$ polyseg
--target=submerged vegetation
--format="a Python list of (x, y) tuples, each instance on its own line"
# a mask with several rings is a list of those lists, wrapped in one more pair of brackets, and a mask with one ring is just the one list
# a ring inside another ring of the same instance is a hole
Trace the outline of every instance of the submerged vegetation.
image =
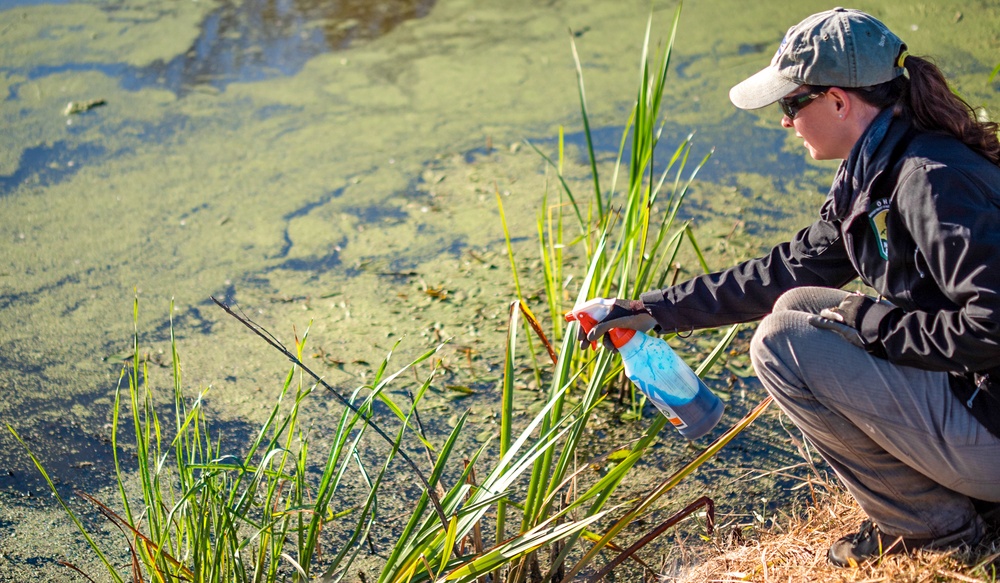
[[(141, 360), (137, 324), (132, 359), (124, 366), (114, 404), (112, 437), (119, 501), (115, 506), (81, 492), (127, 539), (129, 563), (125, 569), (91, 537), (85, 523), (59, 498), (112, 579), (224, 581), (347, 580), (374, 524), (380, 519), (378, 500), (392, 468), (416, 473), (422, 486), (402, 530), (381, 562), (378, 581), (560, 581), (586, 573), (596, 580), (616, 567), (686, 515), (705, 509), (703, 526), (707, 534), (713, 527), (712, 500), (700, 497), (626, 548), (617, 539), (632, 522), (646, 519), (652, 505), (714, 455), (768, 407), (766, 400), (648, 493), (620, 503), (622, 485), (668, 423), (658, 415), (636, 442), (609, 444), (603, 453), (583, 450), (588, 424), (611, 389), (622, 382), (620, 361), (615, 353), (582, 351), (576, 341), (576, 324), (565, 324), (561, 315), (575, 303), (596, 296), (634, 297), (641, 291), (665, 284), (678, 253), (687, 245), (704, 269), (709, 269), (690, 226), (677, 218), (687, 192), (708, 156), (691, 165), (692, 136), (663, 157), (657, 149), (663, 128), (661, 102), (680, 14), (678, 7), (670, 38), (659, 55), (650, 54), (650, 17), (640, 61), (638, 92), (609, 181), (600, 174), (590, 132), (582, 68), (574, 47), (581, 111), (593, 178), (593, 193), (575, 193), (563, 176), (564, 150), (561, 138), (556, 160), (535, 149), (553, 169), (560, 188), (543, 196), (536, 224), (546, 309), (544, 324), (529, 308), (521, 290), (510, 231), (504, 222), (517, 297), (510, 303), (498, 442), (487, 441), (466, 461), (456, 457), (468, 416), (460, 417), (443, 444), (433, 444), (423, 435), (417, 416), (421, 399), (436, 378), (433, 373), (417, 384), (405, 408), (389, 392), (404, 372), (433, 356), (435, 348), (388, 375), (389, 353), (371, 380), (341, 398), (345, 403), (325, 452), (317, 460), (309, 431), (300, 425), (301, 404), (320, 388), (333, 389), (301, 362), (308, 331), (289, 349), (280, 348), (293, 362), (270, 415), (241, 456), (228, 453), (209, 426), (202, 393), (192, 397), (183, 392), (177, 343), (172, 340), (172, 419), (163, 418), (146, 364)], [(516, 426), (512, 415), (516, 366), (527, 358), (538, 386), (545, 387), (543, 406), (525, 426)], [(121, 424), (130, 416), (138, 468), (130, 472), (118, 455)], [(425, 476), (415, 463), (399, 464), (414, 437), (425, 446), (431, 466)], [(738, 331), (733, 326), (697, 369), (703, 375), (723, 354)], [(390, 446), (374, 466), (362, 456), (372, 438), (370, 428)], [(345, 504), (341, 498), (349, 471), (364, 484), (358, 499)], [(375, 406), (387, 408), (399, 423), (393, 436), (382, 430)], [(598, 477), (584, 471), (593, 462), (615, 458)], [(632, 393), (632, 410), (637, 418), (645, 397)], [(331, 555), (319, 552), (328, 536), (339, 549)], [(608, 550), (615, 556), (599, 567), (594, 559)], [(586, 269), (581, 277), (567, 277), (573, 269)], [(34, 461), (58, 497), (41, 463)]]

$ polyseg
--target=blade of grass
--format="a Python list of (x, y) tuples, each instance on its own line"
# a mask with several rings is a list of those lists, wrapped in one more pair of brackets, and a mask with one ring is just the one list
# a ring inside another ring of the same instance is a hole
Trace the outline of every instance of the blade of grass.
[[(380, 582), (387, 580), (400, 564), (404, 565), (416, 560), (418, 556), (432, 557), (438, 552), (428, 545), (426, 539), (430, 531), (439, 529), (427, 521), (418, 531), (417, 526), (420, 522), (427, 503), (427, 494), (423, 492), (414, 512), (386, 562), (386, 567), (379, 578)], [(446, 468), (467, 419), (468, 412), (459, 419), (446, 442), (442, 447), (434, 466), (431, 476), (431, 484), (437, 486)], [(446, 509), (450, 509), (457, 496), (456, 491), (462, 488), (461, 478), (454, 488), (443, 499), (443, 504)], [(483, 444), (472, 458), (473, 463), (483, 451), (487, 444)], [(472, 468), (466, 467), (466, 475)]]
[[(396, 454), (401, 453), (400, 446), (405, 434), (406, 425), (403, 425), (393, 443), (392, 449), (382, 466), (370, 490), (360, 515), (360, 520), (346, 543), (334, 559), (331, 565), (322, 576), (322, 581), (340, 581), (347, 573), (350, 566), (361, 549), (361, 545), (355, 544), (363, 538), (374, 523), (374, 517), (369, 521), (367, 517), (372, 509), (377, 491), (390, 465), (391, 461)], [(427, 494), (433, 493), (429, 485), (425, 480), (424, 486)], [(445, 520), (443, 524), (447, 527), (450, 521)]]
[[(505, 458), (510, 450), (511, 443), (514, 390), (514, 356), (516, 352), (517, 330), (517, 319), (520, 312), (517, 308), (520, 304), (520, 300), (511, 303), (509, 307), (507, 341), (505, 353), (504, 370), (502, 383), (501, 406), (500, 457)], [(505, 501), (500, 501), (497, 510), (496, 533), (497, 543), (505, 538), (507, 505)]]
[(89, 546), (98, 557), (114, 581), (118, 583), (124, 583), (124, 581), (119, 575), (108, 559), (100, 549), (83, 524), (58, 492), (54, 484), (41, 463), (14, 428), (7, 422), (6, 427), (14, 437), (17, 442), (23, 447), (49, 487), (56, 499), (70, 517), (87, 542)]
[(575, 67), (583, 128), (586, 140), (594, 187), (595, 200), (598, 210), (597, 222), (602, 222), (604, 218), (604, 206), (600, 189), (599, 177), (588, 115), (585, 90), (581, 63), (572, 32), (570, 30), (570, 44)]
[(472, 560), (457, 566), (445, 576), (444, 580), (459, 583), (468, 583), (494, 570), (502, 564), (506, 564), (535, 550), (552, 541), (564, 538), (569, 534), (583, 530), (589, 525), (603, 518), (604, 512), (587, 517), (582, 520), (553, 525), (549, 522), (544, 523), (493, 548)]
[[(513, 248), (509, 230), (507, 224), (502, 201), (498, 187), (495, 187), (495, 193), (505, 238), (506, 247), (513, 277), (518, 300), (523, 304), (524, 300), (519, 280)], [(540, 386), (542, 385), (541, 373), (531, 338), (529, 333), (526, 338), (529, 354), (533, 363), (533, 369), (536, 383)], [(530, 322), (526, 321), (526, 332)]]

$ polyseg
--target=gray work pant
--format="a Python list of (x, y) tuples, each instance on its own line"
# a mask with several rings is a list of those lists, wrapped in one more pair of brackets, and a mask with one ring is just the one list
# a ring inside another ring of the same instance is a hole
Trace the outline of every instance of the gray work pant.
[(984, 428), (951, 392), (947, 374), (897, 365), (871, 355), (832, 331), (813, 327), (808, 321), (810, 315), (839, 304), (847, 292), (826, 288), (808, 287), (789, 291), (778, 300), (771, 314), (763, 319), (751, 343), (751, 358), (759, 378), (781, 408), (832, 467), (853, 497), (886, 535), (934, 539), (962, 528), (976, 513), (969, 497), (1000, 502), (1000, 440)]

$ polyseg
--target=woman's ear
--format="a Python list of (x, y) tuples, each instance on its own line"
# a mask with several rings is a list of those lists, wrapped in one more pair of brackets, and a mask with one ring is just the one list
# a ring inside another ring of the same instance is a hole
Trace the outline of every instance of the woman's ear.
[(831, 100), (839, 119), (847, 118), (851, 108), (851, 98), (849, 93), (838, 87), (831, 87), (826, 93)]

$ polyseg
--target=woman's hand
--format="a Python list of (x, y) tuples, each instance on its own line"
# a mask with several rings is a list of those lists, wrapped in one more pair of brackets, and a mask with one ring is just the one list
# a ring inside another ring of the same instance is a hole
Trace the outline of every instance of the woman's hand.
[(611, 328), (630, 329), (645, 332), (657, 326), (657, 322), (644, 306), (641, 300), (615, 299), (613, 308), (606, 317), (601, 320), (587, 333), (580, 328), (578, 334), (578, 340), (581, 344), (581, 348), (586, 349), (588, 344), (601, 338), (605, 347), (614, 350), (606, 334)]
[[(881, 302), (860, 293), (854, 293), (844, 298), (838, 306), (824, 309), (818, 315), (814, 315), (809, 318), (809, 323), (818, 328), (826, 329), (835, 332), (852, 344), (878, 357), (885, 358), (885, 350), (877, 336), (877, 324), (893, 306), (886, 302)], [(872, 331), (866, 339), (865, 328), (865, 319), (871, 313), (871, 323), (867, 329)]]

